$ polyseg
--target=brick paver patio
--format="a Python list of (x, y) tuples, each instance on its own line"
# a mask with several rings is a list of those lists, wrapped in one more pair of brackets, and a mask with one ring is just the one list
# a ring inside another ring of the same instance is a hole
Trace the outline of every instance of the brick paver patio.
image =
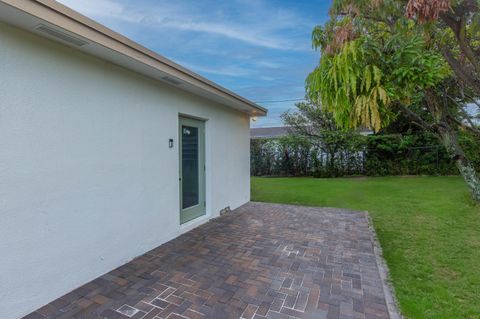
[(382, 280), (380, 276), (366, 213), (332, 209), (313, 208), (271, 204), (249, 203), (227, 215), (220, 217), (161, 246), (56, 300), (31, 314), (25, 318), (141, 318), (145, 319), (208, 318), (255, 318), (313, 318), (343, 319), (352, 318), (389, 318)]

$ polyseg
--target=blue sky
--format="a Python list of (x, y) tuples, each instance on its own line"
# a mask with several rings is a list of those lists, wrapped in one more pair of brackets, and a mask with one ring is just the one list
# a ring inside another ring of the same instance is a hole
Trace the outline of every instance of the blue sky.
[(229, 0), (225, 1), (197, 0), (59, 0), (64, 4), (176, 62), (268, 108), (270, 115), (266, 118), (260, 118), (253, 126), (275, 126), (282, 125), (279, 117), (284, 111), (294, 107), (294, 101), (274, 103), (264, 101), (280, 101), (304, 98), (304, 81), (307, 75), (316, 65), (319, 59), (319, 53), (312, 50), (310, 39), (311, 31), (315, 25), (324, 23), (328, 17), (329, 0), (302, 1), (288, 0)]

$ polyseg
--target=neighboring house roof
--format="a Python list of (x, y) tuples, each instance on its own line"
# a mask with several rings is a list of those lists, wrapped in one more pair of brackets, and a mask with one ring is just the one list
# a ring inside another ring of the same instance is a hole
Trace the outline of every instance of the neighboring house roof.
[(267, 127), (265, 128), (251, 128), (250, 133), (251, 139), (268, 138), (275, 138), (284, 136), (288, 135), (289, 131), (288, 132), (288, 127)]
[(253, 116), (263, 116), (267, 114), (267, 109), (187, 69), (125, 37), (57, 2), (52, 0), (0, 0), (0, 21), (7, 23), (67, 45), (71, 47), (121, 66), (154, 79), (158, 80), (178, 88), (209, 99), (230, 107), (247, 113)]
[(373, 135), (375, 134), (374, 131), (373, 131), (370, 129), (359, 129), (358, 132), (359, 134), (364, 136)]

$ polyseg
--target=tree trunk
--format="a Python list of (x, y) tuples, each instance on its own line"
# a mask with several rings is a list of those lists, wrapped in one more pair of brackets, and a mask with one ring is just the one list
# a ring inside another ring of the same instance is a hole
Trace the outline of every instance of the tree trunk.
[(480, 180), (478, 175), (474, 167), (466, 157), (459, 143), (455, 132), (451, 130), (448, 126), (444, 126), (440, 125), (438, 131), (441, 140), (451, 158), (454, 160), (457, 167), (460, 173), (464, 179), (471, 193), (473, 198), (477, 203), (480, 202)]

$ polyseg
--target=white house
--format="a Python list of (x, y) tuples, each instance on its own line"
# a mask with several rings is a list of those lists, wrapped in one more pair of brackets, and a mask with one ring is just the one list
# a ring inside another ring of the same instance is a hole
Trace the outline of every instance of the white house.
[(250, 200), (249, 167), (249, 117), (266, 115), (265, 109), (135, 43), (54, 1), (48, 0), (0, 0), (0, 315), (1, 319), (18, 318), (83, 284), (162, 244), (178, 235), (219, 215), (219, 211), (227, 207), (234, 209)]

